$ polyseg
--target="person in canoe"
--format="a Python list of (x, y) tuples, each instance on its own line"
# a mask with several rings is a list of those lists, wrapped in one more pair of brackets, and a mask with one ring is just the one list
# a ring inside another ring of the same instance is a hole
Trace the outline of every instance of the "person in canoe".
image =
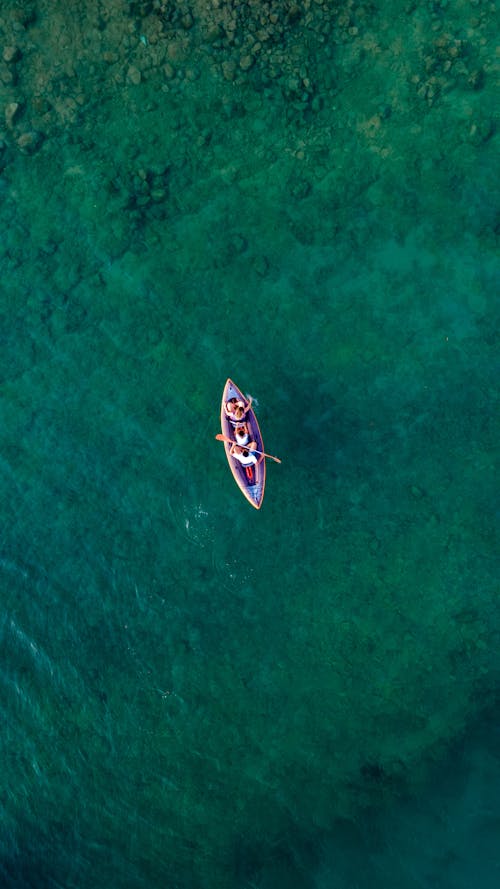
[(240, 423), (235, 427), (234, 431), (236, 444), (242, 446), (247, 446), (250, 440), (250, 434), (248, 426), (246, 423)]
[(233, 425), (240, 424), (244, 419), (246, 413), (250, 407), (252, 402), (251, 396), (246, 404), (243, 400), (233, 397), (223, 405), (226, 415), (232, 424)]
[(236, 443), (232, 444), (229, 452), (231, 456), (238, 460), (243, 466), (248, 467), (260, 463), (265, 456), (262, 454), (257, 454), (254, 450), (257, 446), (255, 441), (250, 442), (244, 447)]

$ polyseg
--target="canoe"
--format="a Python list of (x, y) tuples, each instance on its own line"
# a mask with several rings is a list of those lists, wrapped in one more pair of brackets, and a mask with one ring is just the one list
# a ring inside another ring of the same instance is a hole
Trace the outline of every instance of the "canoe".
[[(231, 445), (224, 441), (224, 447), (230, 468), (236, 482), (246, 499), (258, 510), (261, 506), (264, 494), (266, 468), (264, 459), (259, 463), (247, 467), (230, 454)], [(234, 397), (242, 400), (245, 404), (248, 400), (231, 379), (227, 379), (224, 389), (221, 404), (221, 424), (222, 434), (235, 441), (234, 429), (224, 410), (225, 403)], [(251, 406), (246, 414), (245, 420), (250, 432), (250, 440), (256, 442), (257, 450), (264, 451), (263, 440), (254, 410)]]

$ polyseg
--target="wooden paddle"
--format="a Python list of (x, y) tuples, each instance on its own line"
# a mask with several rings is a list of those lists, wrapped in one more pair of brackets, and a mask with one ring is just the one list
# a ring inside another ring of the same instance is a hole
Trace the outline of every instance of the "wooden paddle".
[[(263, 456), (273, 460), (278, 463), (281, 463), (282, 461), (276, 457), (261, 451), (252, 448), (252, 453), (262, 454)], [(222, 434), (217, 434), (215, 437), (217, 440), (227, 442), (231, 444), (235, 444), (236, 442)], [(242, 445), (243, 448), (247, 446)]]

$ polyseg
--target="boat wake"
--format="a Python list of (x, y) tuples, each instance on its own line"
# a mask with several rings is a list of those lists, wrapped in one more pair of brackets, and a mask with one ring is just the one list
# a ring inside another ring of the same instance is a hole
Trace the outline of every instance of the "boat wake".
[(181, 535), (191, 543), (201, 548), (209, 546), (214, 541), (214, 529), (210, 520), (208, 510), (201, 503), (188, 504), (174, 503), (168, 498), (168, 507), (176, 529)]
[(208, 512), (200, 504), (193, 508), (183, 507), (184, 517), (184, 526), (188, 539), (196, 545), (203, 548), (213, 541), (213, 530), (208, 522), (209, 516)]
[(244, 596), (253, 589), (253, 578), (254, 568), (250, 565), (246, 565), (242, 563), (241, 559), (219, 553), (214, 549), (212, 555), (212, 564), (220, 586), (229, 592), (234, 596)]
[(169, 499), (168, 504), (169, 511), (178, 533), (182, 538), (198, 548), (209, 552), (213, 571), (219, 585), (234, 595), (235, 591), (244, 588), (250, 588), (254, 580), (253, 576), (254, 568), (250, 560), (248, 564), (242, 561), (240, 551), (235, 552), (233, 537), (228, 539), (213, 517), (206, 504), (196, 502), (189, 504)]

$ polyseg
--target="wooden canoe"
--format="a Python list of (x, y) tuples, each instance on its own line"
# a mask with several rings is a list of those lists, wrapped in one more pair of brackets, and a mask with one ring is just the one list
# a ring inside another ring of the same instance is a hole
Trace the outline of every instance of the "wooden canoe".
[[(265, 459), (256, 464), (247, 467), (230, 454), (231, 445), (227, 442), (223, 442), (229, 465), (235, 481), (246, 498), (256, 509), (260, 508), (263, 500), (266, 474)], [(234, 428), (225, 413), (224, 406), (231, 398), (235, 397), (246, 404), (248, 400), (238, 388), (231, 379), (227, 379), (224, 389), (221, 404), (221, 424), (222, 434), (235, 441)], [(250, 407), (246, 414), (245, 420), (250, 432), (250, 440), (256, 442), (257, 450), (264, 451), (263, 440), (254, 410)]]

